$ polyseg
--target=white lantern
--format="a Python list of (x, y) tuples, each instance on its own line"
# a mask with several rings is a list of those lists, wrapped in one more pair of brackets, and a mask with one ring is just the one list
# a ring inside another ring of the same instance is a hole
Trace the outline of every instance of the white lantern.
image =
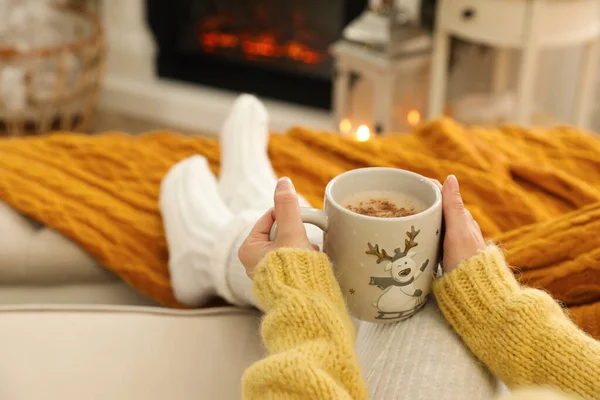
[[(409, 132), (420, 123), (426, 107), (429, 79), (430, 53), (430, 37), (425, 31), (405, 42), (404, 52), (398, 52), (394, 57), (368, 46), (343, 40), (333, 45), (331, 50), (335, 61), (335, 75), (333, 95), (333, 109), (335, 118), (341, 133), (357, 135), (359, 126), (366, 125), (371, 132), (379, 133), (400, 132)], [(361, 138), (367, 137), (362, 128)]]

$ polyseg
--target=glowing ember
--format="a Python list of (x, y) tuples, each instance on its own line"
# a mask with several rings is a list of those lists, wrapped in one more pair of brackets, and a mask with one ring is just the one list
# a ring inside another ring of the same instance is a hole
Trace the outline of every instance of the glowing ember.
[(200, 42), (205, 52), (212, 53), (219, 49), (236, 49), (241, 50), (246, 59), (252, 59), (257, 57), (274, 58), (286, 58), (307, 64), (317, 64), (322, 62), (326, 59), (326, 55), (312, 48), (305, 44), (295, 40), (291, 40), (284, 42), (279, 42), (273, 33), (267, 33), (251, 34), (244, 32), (237, 34), (226, 33), (221, 31), (204, 31), (200, 30), (198, 33)]
[(339, 127), (340, 133), (347, 134), (351, 131), (352, 127), (352, 125), (349, 119), (344, 119), (340, 122)]
[(419, 111), (414, 109), (413, 109), (408, 112), (407, 117), (407, 122), (412, 126), (416, 126), (421, 120), (421, 115)]
[(357, 130), (356, 135), (356, 139), (361, 142), (363, 142), (369, 140), (371, 133), (370, 135), (370, 130), (368, 126), (366, 125), (360, 125)]

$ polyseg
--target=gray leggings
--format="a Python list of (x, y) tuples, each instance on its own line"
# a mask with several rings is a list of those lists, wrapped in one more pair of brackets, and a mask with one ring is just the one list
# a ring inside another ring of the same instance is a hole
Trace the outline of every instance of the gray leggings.
[(370, 399), (453, 400), (485, 400), (494, 398), (505, 389), (473, 355), (444, 319), (434, 299), (432, 297), (421, 311), (409, 319), (395, 324), (376, 324), (364, 322), (357, 322), (358, 329), (356, 343), (356, 349), (363, 372), (368, 384)]

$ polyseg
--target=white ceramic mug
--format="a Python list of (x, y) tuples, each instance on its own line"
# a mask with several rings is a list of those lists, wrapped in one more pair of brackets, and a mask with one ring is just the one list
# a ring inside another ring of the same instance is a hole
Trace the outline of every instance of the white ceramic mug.
[[(365, 168), (348, 171), (334, 178), (326, 187), (324, 209), (306, 208), (300, 209), (304, 223), (314, 224), (324, 231), (323, 250), (330, 258), (350, 312), (355, 317), (365, 321), (382, 323), (401, 321), (413, 315), (422, 308), (430, 293), (434, 274), (437, 272), (442, 220), (441, 192), (431, 180), (412, 172), (390, 168)], [(396, 191), (420, 200), (425, 206), (424, 211), (410, 216), (393, 218), (383, 218), (361, 215), (346, 209), (342, 203), (347, 197), (359, 193), (373, 191)]]

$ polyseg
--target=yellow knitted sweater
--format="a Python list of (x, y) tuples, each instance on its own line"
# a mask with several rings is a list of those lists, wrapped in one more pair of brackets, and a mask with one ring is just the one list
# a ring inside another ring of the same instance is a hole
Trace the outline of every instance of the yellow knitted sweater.
[[(520, 287), (508, 268), (501, 252), (495, 247), (489, 247), (434, 284), (434, 292), (443, 313), (475, 355), (511, 388), (543, 386), (589, 399), (600, 399), (600, 343), (584, 333), (567, 317), (559, 305), (545, 292)], [(284, 249), (268, 254), (255, 271), (254, 289), (266, 313), (262, 326), (262, 334), (269, 356), (248, 368), (243, 379), (244, 399), (368, 399), (368, 394), (354, 351), (354, 329), (346, 310), (342, 296), (327, 258), (323, 253), (301, 250)], [(514, 393), (510, 399), (563, 400), (569, 398), (553, 393), (534, 390)]]

